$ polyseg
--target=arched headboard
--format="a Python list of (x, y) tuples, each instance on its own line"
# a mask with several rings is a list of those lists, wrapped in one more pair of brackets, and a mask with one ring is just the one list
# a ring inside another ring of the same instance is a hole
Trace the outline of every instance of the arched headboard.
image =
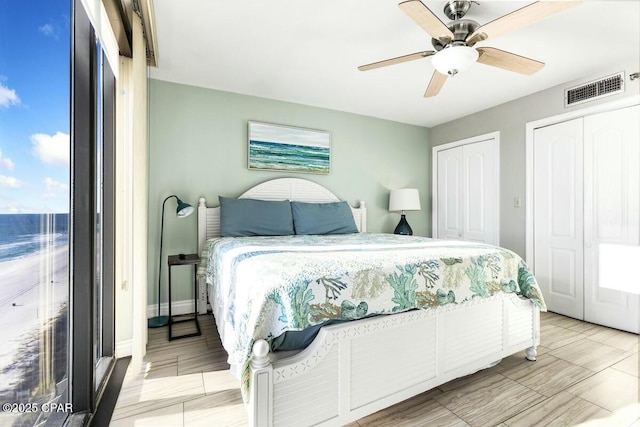
[[(341, 200), (323, 186), (309, 180), (296, 178), (278, 178), (261, 183), (244, 192), (239, 198), (247, 198), (278, 201), (283, 200), (321, 203), (326, 202), (336, 202)], [(207, 239), (220, 236), (220, 207), (207, 207), (205, 198), (201, 197), (198, 204), (198, 250), (200, 254)], [(357, 228), (361, 232), (366, 232), (366, 207), (364, 201), (359, 201), (359, 207), (351, 208)]]

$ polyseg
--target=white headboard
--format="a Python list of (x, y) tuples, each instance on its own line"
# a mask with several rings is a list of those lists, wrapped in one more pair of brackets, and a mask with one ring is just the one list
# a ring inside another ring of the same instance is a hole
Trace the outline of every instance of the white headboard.
[[(341, 201), (340, 199), (323, 186), (308, 180), (295, 178), (280, 178), (261, 183), (242, 194), (239, 198), (247, 198), (278, 201), (285, 200), (320, 203)], [(201, 252), (205, 243), (208, 238), (220, 236), (220, 207), (207, 207), (205, 198), (201, 197), (198, 204), (198, 251)], [(360, 201), (357, 208), (351, 207), (356, 225), (360, 232), (366, 232), (366, 207), (364, 201)]]

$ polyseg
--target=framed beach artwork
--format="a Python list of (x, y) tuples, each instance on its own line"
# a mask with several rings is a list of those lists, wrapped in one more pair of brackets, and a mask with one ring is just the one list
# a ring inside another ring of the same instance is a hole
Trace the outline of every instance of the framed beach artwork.
[(248, 168), (256, 170), (268, 170), (325, 174), (330, 173), (330, 150), (331, 136), (330, 132), (318, 130), (308, 129), (248, 121)]

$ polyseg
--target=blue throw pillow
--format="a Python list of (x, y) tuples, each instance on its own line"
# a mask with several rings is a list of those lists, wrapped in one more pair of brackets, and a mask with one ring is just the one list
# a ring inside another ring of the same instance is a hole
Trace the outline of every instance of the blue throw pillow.
[(220, 220), (221, 236), (237, 237), (246, 236), (265, 236), (288, 235), (294, 234), (291, 206), (289, 201), (269, 201), (253, 199), (236, 199), (219, 196), (220, 208)]
[(347, 202), (321, 203), (315, 203), (295, 202), (291, 203), (295, 233), (300, 235), (313, 234), (321, 235), (324, 234), (337, 234), (356, 233), (358, 232), (351, 209)]

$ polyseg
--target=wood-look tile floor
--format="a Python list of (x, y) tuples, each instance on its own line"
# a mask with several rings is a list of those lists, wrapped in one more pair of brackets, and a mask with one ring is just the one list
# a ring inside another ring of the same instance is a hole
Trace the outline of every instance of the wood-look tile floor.
[[(638, 335), (599, 326), (551, 313), (541, 313), (541, 342), (537, 362), (526, 362), (523, 353), (506, 358), (496, 366), (453, 381), (352, 423), (348, 427), (367, 426), (503, 426), (516, 427), (551, 426), (640, 427)], [(239, 389), (239, 381), (229, 373), (226, 358), (211, 315), (199, 316), (203, 336), (168, 342), (167, 327), (149, 330), (148, 352), (141, 372), (128, 371), (111, 420), (111, 426), (244, 426), (248, 422)], [(192, 325), (180, 324), (177, 332)]]

